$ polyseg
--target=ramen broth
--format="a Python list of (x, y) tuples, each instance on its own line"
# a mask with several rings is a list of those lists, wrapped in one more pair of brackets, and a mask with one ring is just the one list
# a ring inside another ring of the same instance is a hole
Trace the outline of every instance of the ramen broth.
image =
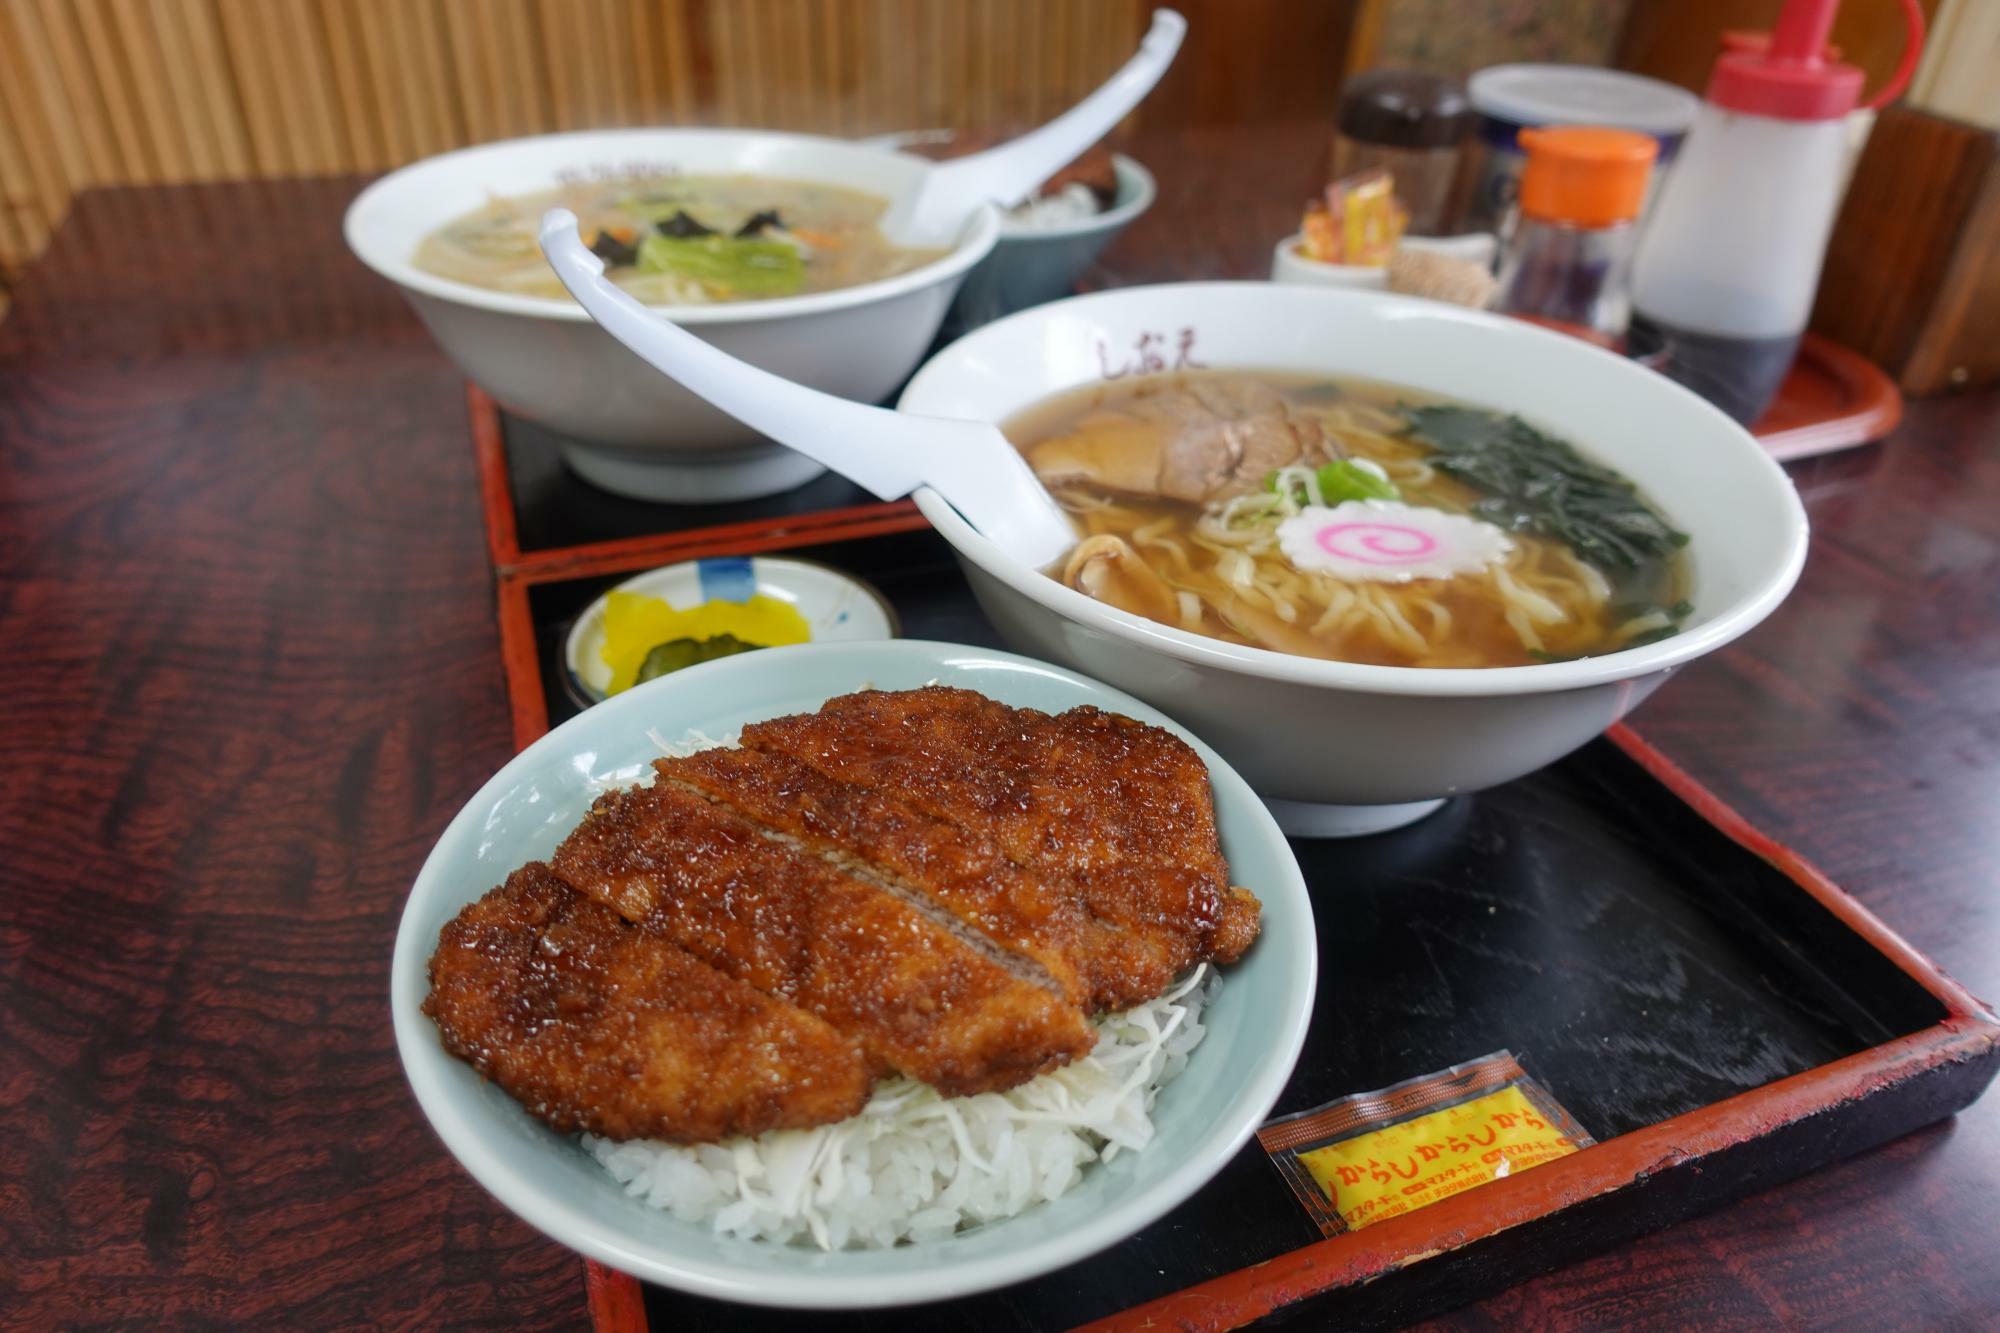
[[(1685, 540), (1625, 479), (1521, 421), (1432, 395), (1377, 383), (1294, 374), (1204, 371), (1112, 382), (1059, 396), (1016, 416), (1003, 428), (1072, 516), (1082, 541), (1053, 574), (1089, 595), (1156, 621), (1225, 641), (1332, 660), (1409, 667), (1506, 667), (1598, 655), (1672, 634), (1689, 611)], [(1447, 558), (1459, 547), (1460, 571), (1439, 573), (1434, 562), (1382, 570), (1426, 542)], [(1309, 540), (1303, 548), (1292, 535), (1303, 524)]]
[(425, 236), (413, 260), (420, 270), (471, 285), (518, 295), (567, 299), (566, 292), (539, 250), (537, 232), (544, 212), (559, 205), (577, 214), (580, 233), (605, 263), (610, 279), (646, 303), (685, 305), (764, 299), (834, 290), (887, 278), (935, 261), (947, 250), (895, 246), (878, 226), (888, 202), (876, 195), (821, 183), (751, 175), (673, 175), (606, 180), (492, 200)]

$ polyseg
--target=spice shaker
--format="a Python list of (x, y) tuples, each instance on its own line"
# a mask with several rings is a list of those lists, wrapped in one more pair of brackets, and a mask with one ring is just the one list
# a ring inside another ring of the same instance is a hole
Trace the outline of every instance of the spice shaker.
[(1615, 348), (1622, 346), (1630, 316), (1629, 277), (1637, 230), (1658, 145), (1648, 134), (1597, 126), (1524, 129), (1518, 137), (1528, 156), (1520, 181), (1517, 223), (1502, 260), (1495, 309)]
[(1456, 82), (1418, 70), (1376, 70), (1348, 80), (1340, 101), (1332, 152), (1332, 178), (1339, 180), (1373, 168), (1386, 169), (1393, 178), (1395, 195), (1409, 215), (1405, 230), (1411, 235), (1429, 236), (1453, 234), (1463, 205), (1460, 184), (1461, 150), (1474, 121), (1472, 106)]
[(1484, 68), (1471, 76), (1467, 93), (1476, 113), (1475, 135), (1478, 146), (1469, 194), (1467, 229), (1503, 232), (1510, 224), (1526, 152), (1518, 140), (1522, 130), (1561, 125), (1591, 125), (1649, 134), (1658, 145), (1651, 191), (1667, 173), (1698, 110), (1699, 99), (1679, 87), (1623, 71), (1558, 64), (1513, 64)]
[[(1747, 425), (1762, 413), (1783, 383), (1810, 314), (1830, 230), (1846, 176), (1847, 118), (1859, 101), (1863, 71), (1825, 58), (1826, 40), (1839, 0), (1788, 0), (1768, 43), (1734, 42), (1719, 58), (1674, 178), (1666, 186), (1634, 265), (1635, 346), (1663, 357), (1663, 371)], [(1914, 0), (1903, 0), (1908, 39), (1898, 72), (1869, 105), (1876, 106), (1898, 93), (1913, 69), (1922, 43), (1922, 15)]]

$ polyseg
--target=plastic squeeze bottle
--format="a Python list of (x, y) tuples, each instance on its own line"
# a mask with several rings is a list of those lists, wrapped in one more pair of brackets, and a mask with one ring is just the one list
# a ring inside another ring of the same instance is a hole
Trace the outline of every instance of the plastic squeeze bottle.
[[(1664, 353), (1663, 371), (1747, 425), (1761, 414), (1783, 382), (1808, 319), (1844, 175), (1845, 118), (1859, 103), (1863, 71), (1822, 57), (1839, 0), (1787, 0), (1767, 44), (1742, 44), (1721, 54), (1675, 170), (1666, 182), (1633, 261), (1631, 352), (1641, 356)], [(1884, 104), (1906, 85), (1920, 52), (1924, 24), (1917, 0), (1902, 0), (1909, 35), (1898, 70), (1869, 106)]]

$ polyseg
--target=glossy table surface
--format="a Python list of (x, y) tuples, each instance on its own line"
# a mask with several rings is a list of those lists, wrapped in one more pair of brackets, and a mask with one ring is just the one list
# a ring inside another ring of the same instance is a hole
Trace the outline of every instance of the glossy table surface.
[[(0, 1325), (211, 1323), (575, 1326), (585, 1319), (582, 1263), (493, 1204), (440, 1149), (409, 1096), (394, 1053), (386, 1004), (390, 946), (406, 888), (436, 833), (512, 749), (460, 380), (393, 293), (340, 247), (338, 217), (359, 181), (123, 189), (84, 195), (0, 323), (0, 1047)], [(1639, 730), (1774, 836), (1793, 844), (1978, 994), (2000, 996), (2000, 393), (1914, 403), (1888, 442), (1794, 466), (1816, 530), (1801, 588), (1765, 627), (1685, 672), (1634, 717)], [(1536, 1278), (1439, 1322), (1454, 1326), (1987, 1325), (2000, 1307), (2000, 1099), (1990, 1097), (1956, 1120), (1577, 1266)], [(1103, 282), (1259, 275), (1319, 169), (1317, 129), (1138, 137), (1130, 149), (1161, 175), (1160, 203), (1105, 255)]]

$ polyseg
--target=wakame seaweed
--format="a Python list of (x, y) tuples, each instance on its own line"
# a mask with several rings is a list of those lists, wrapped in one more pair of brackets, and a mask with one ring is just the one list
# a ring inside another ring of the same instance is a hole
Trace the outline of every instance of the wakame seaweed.
[(1485, 494), (1472, 508), (1473, 515), (1506, 529), (1563, 541), (1580, 558), (1608, 572), (1630, 571), (1668, 555), (1688, 540), (1640, 498), (1634, 485), (1614, 471), (1587, 459), (1569, 444), (1543, 433), (1515, 416), (1450, 405), (1402, 406), (1406, 436), (1436, 449), (1428, 463)]
[(683, 209), (677, 209), (671, 217), (655, 222), (655, 228), (659, 234), (672, 238), (685, 239), (701, 238), (716, 235), (716, 231), (700, 222)]
[(600, 228), (590, 246), (591, 252), (611, 266), (631, 266), (637, 263), (637, 251), (635, 246), (621, 240)]

